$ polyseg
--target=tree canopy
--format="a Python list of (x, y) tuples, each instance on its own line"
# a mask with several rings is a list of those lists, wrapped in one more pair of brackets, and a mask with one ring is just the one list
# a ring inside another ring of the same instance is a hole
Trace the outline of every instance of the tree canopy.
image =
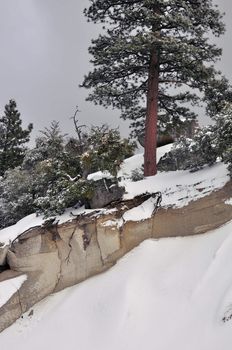
[(25, 145), (29, 140), (33, 126), (30, 122), (26, 130), (22, 128), (22, 122), (19, 111), (17, 110), (17, 106), (15, 101), (12, 98), (5, 107), (4, 115), (0, 119), (0, 175), (3, 175), (7, 169), (13, 168), (21, 164), (23, 160), (26, 150)]
[(209, 38), (213, 36), (217, 37), (224, 33), (225, 29), (220, 12), (211, 0), (123, 0), (91, 0), (91, 4), (84, 12), (89, 21), (103, 24), (103, 31), (97, 38), (93, 40), (89, 50), (92, 57), (93, 70), (85, 76), (81, 86), (91, 90), (87, 99), (106, 107), (110, 106), (121, 109), (122, 118), (131, 120), (135, 135), (145, 131), (145, 175), (152, 175), (156, 173), (155, 160), (155, 150), (157, 130), (157, 119), (159, 132), (178, 131), (189, 126), (198, 115), (192, 106), (198, 106), (203, 102), (206, 107), (206, 113), (212, 117), (224, 107), (226, 100), (231, 100), (231, 94), (228, 82), (213, 65), (221, 56), (222, 50), (212, 43)]

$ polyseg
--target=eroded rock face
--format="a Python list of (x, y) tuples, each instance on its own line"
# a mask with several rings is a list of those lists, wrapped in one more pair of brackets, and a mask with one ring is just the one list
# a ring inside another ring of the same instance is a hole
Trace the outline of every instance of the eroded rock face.
[(7, 251), (8, 251), (9, 246), (5, 245), (7, 246), (3, 246), (1, 247), (0, 245), (0, 266), (4, 266), (6, 262)]
[(5, 305), (0, 308), (0, 331), (12, 324), (20, 315), (46, 296), (82, 281), (107, 269), (126, 253), (132, 249), (145, 239), (150, 238), (191, 235), (205, 232), (215, 228), (232, 219), (232, 206), (225, 203), (227, 199), (232, 197), (232, 186), (230, 182), (222, 189), (211, 194), (180, 209), (161, 209), (150, 218), (139, 222), (133, 221), (124, 221), (124, 213), (129, 209), (140, 204), (150, 196), (139, 198), (121, 204), (116, 202), (117, 210), (109, 210), (99, 214), (95, 212), (90, 215), (81, 216), (58, 226), (44, 227), (35, 227), (21, 234), (16, 241), (12, 243), (10, 247), (0, 247), (0, 262), (3, 264), (7, 263), (10, 269), (0, 273), (0, 282), (8, 279), (27, 274), (27, 279), (22, 285), (19, 291), (12, 296)]
[(232, 205), (226, 204), (228, 199), (232, 198), (232, 181), (230, 181), (220, 190), (213, 192), (209, 195), (195, 201), (190, 202), (186, 207), (175, 209), (171, 208), (167, 209), (160, 209), (155, 218), (153, 219), (155, 228), (154, 237), (166, 237), (185, 236), (205, 233), (219, 227), (232, 219)]

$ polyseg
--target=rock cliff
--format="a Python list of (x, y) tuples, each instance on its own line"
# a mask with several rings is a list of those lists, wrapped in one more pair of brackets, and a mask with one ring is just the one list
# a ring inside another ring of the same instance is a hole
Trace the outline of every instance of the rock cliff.
[[(4, 330), (33, 305), (48, 295), (80, 282), (107, 269), (114, 264), (117, 260), (144, 240), (148, 238), (156, 238), (197, 234), (206, 232), (219, 226), (232, 219), (232, 207), (228, 201), (232, 196), (232, 185), (230, 181), (223, 188), (208, 195), (196, 201), (192, 201), (188, 206), (179, 209), (169, 208), (160, 208), (156, 213), (158, 195), (151, 196), (147, 195), (126, 202), (116, 203), (114, 208), (109, 208), (103, 211), (93, 211), (92, 213), (75, 217), (72, 220), (59, 225), (36, 226), (22, 233), (8, 246), (0, 246), (0, 264), (4, 270), (0, 274), (0, 283), (22, 275), (27, 275), (26, 279), (21, 286), (0, 309), (0, 331)], [(130, 214), (132, 210), (140, 207), (149, 201), (154, 205), (150, 216), (140, 221), (133, 221)]]

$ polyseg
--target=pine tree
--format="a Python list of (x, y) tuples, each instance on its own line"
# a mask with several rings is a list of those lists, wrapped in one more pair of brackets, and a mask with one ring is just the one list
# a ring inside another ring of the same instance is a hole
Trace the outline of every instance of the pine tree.
[(53, 120), (50, 125), (50, 127), (45, 127), (45, 129), (40, 131), (40, 136), (36, 138), (36, 147), (45, 153), (44, 158), (49, 158), (54, 159), (61, 158), (62, 160), (65, 140), (66, 134), (62, 134), (59, 123), (58, 121)]
[(159, 130), (166, 131), (185, 127), (197, 117), (196, 113), (190, 110), (190, 105), (197, 105), (203, 100), (206, 104), (206, 112), (211, 116), (223, 108), (225, 98), (231, 99), (228, 81), (211, 65), (221, 57), (221, 50), (209, 41), (209, 34), (217, 37), (224, 33), (224, 26), (220, 12), (211, 0), (110, 0), (91, 0), (91, 5), (84, 12), (90, 22), (103, 24), (104, 33), (92, 41), (89, 51), (92, 56), (92, 62), (95, 68), (85, 77), (81, 86), (92, 90), (87, 99), (106, 107), (110, 105), (122, 110), (122, 117), (131, 119), (133, 127), (138, 130), (144, 127), (145, 119), (145, 148), (144, 171), (146, 176), (156, 174), (156, 154), (157, 118)]
[(29, 137), (33, 127), (32, 123), (28, 125), (27, 129), (22, 129), (22, 121), (20, 117), (20, 113), (18, 112), (16, 103), (13, 99), (8, 102), (10, 103), (5, 106), (4, 116), (0, 117), (0, 175), (3, 175), (7, 169), (14, 168), (22, 163), (26, 151), (25, 144), (29, 141)]
[(20, 166), (6, 171), (4, 177), (0, 182), (0, 229), (10, 225), (14, 224), (25, 216), (30, 214), (34, 212), (36, 208), (34, 204), (33, 189), (34, 174), (22, 170)]
[(230, 173), (231, 178), (232, 176), (232, 108), (231, 104), (228, 104), (219, 116), (218, 116), (215, 128), (216, 130), (216, 145), (219, 157), (223, 160), (224, 163), (228, 164), (228, 169)]
[(85, 179), (89, 173), (98, 171), (103, 170), (107, 170), (114, 176), (116, 176), (120, 166), (124, 159), (132, 156), (136, 147), (136, 143), (128, 141), (128, 139), (121, 139), (120, 133), (118, 129), (111, 129), (106, 123), (101, 126), (93, 126), (90, 131), (87, 138), (86, 142), (88, 146), (85, 150), (81, 157), (81, 160), (83, 172), (82, 175)]

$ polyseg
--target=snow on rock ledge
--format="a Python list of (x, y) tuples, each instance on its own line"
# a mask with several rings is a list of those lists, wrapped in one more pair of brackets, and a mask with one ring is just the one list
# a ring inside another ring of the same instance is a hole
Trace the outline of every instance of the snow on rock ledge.
[[(232, 185), (228, 178), (227, 172), (223, 164), (217, 164), (211, 173), (211, 168), (187, 176), (186, 172), (178, 172), (178, 182), (173, 173), (159, 174), (154, 178), (149, 178), (133, 184), (127, 180), (123, 181), (128, 190), (127, 199), (115, 208), (98, 210), (97, 211), (80, 209), (76, 211), (76, 218), (67, 213), (59, 219), (59, 226), (42, 226), (42, 219), (31, 216), (22, 220), (17, 224), (0, 232), (0, 239), (4, 244), (0, 249), (0, 255), (4, 252), (9, 269), (0, 273), (0, 282), (14, 279), (26, 274), (27, 278), (19, 289), (19, 293), (13, 294), (0, 308), (0, 331), (12, 324), (19, 316), (37, 302), (50, 294), (80, 282), (109, 268), (119, 259), (145, 239), (197, 234), (209, 231), (232, 219), (232, 209), (229, 200), (232, 196)], [(165, 205), (154, 215), (156, 199), (148, 195), (136, 198), (134, 196), (145, 190), (153, 193), (161, 190), (163, 194), (163, 201)], [(178, 204), (173, 207), (173, 203)]]
[(162, 193), (162, 207), (169, 207), (182, 208), (187, 205), (192, 201), (194, 201), (204, 197), (214, 191), (224, 187), (230, 179), (226, 165), (220, 162), (211, 167), (206, 166), (206, 167), (194, 173), (189, 173), (189, 171), (176, 171), (163, 173), (159, 173), (155, 176), (146, 178), (145, 179), (134, 183), (127, 180), (122, 181), (122, 185), (125, 186), (126, 192), (125, 199), (128, 199), (145, 192), (153, 193), (159, 191)]

